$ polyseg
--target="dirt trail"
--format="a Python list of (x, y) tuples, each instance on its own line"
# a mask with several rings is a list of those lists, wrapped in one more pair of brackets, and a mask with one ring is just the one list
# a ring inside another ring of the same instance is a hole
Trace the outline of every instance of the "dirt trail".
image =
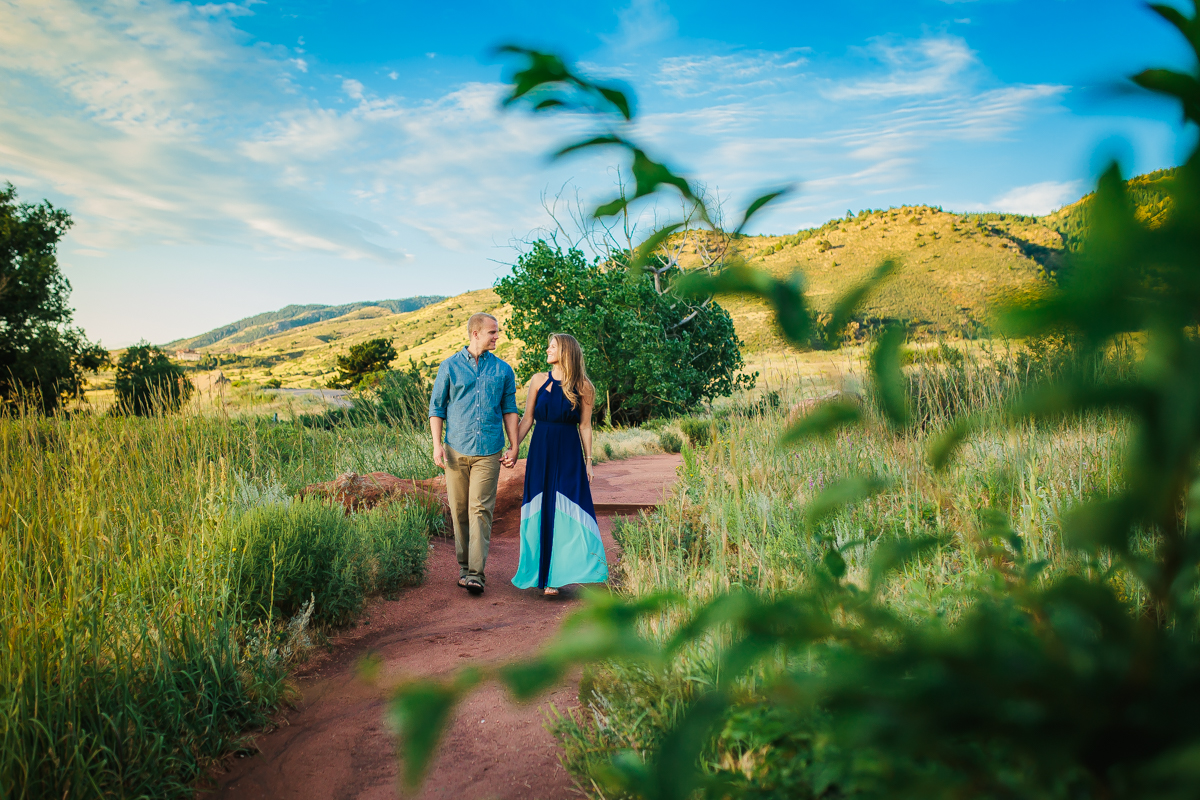
[[(524, 463), (502, 474), (484, 595), (474, 598), (456, 586), (457, 567), (452, 540), (435, 540), (425, 584), (403, 592), (396, 601), (374, 601), (364, 622), (335, 639), (333, 653), (312, 660), (297, 674), (302, 699), (279, 728), (258, 738), (259, 754), (232, 761), (227, 772), (216, 777), (218, 796), (232, 800), (273, 800), (277, 798), (397, 798), (398, 774), (394, 739), (384, 724), (384, 691), (357, 679), (354, 666), (365, 653), (375, 652), (383, 659), (379, 686), (392, 685), (407, 676), (444, 674), (471, 661), (507, 660), (533, 653), (557, 628), (575, 601), (571, 591), (552, 601), (535, 590), (518, 590), (510, 584), (519, 558), (519, 509)], [(577, 686), (565, 685), (531, 705), (513, 705), (498, 687), (489, 686), (469, 697), (447, 733), (420, 798), (537, 798), (547, 800), (578, 796), (559, 760), (554, 740), (544, 728), (543, 709), (553, 704), (560, 709), (576, 703)], [(665, 488), (675, 481), (679, 456), (647, 456), (598, 465), (592, 491), (610, 564), (618, 552), (611, 535), (611, 513), (626, 513), (661, 502)]]

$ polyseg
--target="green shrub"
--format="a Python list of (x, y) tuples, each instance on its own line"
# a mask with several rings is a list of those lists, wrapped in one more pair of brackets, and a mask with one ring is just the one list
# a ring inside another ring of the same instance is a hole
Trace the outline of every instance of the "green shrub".
[(680, 420), (680, 427), (692, 445), (698, 447), (706, 446), (711, 442), (713, 420), (705, 418), (687, 418)]
[(240, 599), (250, 616), (256, 618), (286, 618), (295, 614), (311, 597), (315, 597), (314, 619), (328, 623), (344, 622), (361, 609), (365, 596), (355, 580), (352, 552), (345, 547), (353, 538), (353, 524), (342, 508), (316, 501), (254, 507), (238, 518), (232, 531), (231, 545), (240, 578)]
[(683, 442), (679, 434), (672, 430), (664, 430), (659, 433), (659, 443), (663, 450), (668, 453), (678, 453), (682, 450)]
[(399, 504), (348, 517), (342, 507), (312, 500), (286, 504), (270, 504), (250, 509), (237, 519), (232, 532), (230, 549), (239, 575), (240, 600), (251, 618), (286, 618), (295, 615), (310, 598), (315, 599), (314, 620), (328, 624), (344, 624), (360, 611), (368, 595), (419, 582), (424, 576), (430, 528), (435, 527), (434, 512), (417, 503)]
[(429, 548), (429, 534), (440, 532), (444, 524), (441, 508), (413, 502), (386, 505), (352, 517), (364, 552), (357, 562), (357, 578), (368, 594), (389, 593), (401, 587), (416, 585), (423, 581), (426, 573)]

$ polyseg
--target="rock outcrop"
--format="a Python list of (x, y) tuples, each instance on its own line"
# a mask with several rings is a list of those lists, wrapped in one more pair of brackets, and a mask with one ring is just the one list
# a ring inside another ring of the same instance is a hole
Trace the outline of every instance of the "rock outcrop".
[(445, 500), (445, 482), (442, 476), (427, 480), (402, 479), (384, 472), (375, 472), (364, 475), (348, 472), (331, 481), (309, 485), (300, 492), (300, 497), (320, 497), (343, 505), (348, 513), (370, 509), (380, 505), (411, 497), (419, 502), (437, 506), (445, 514), (448, 510)]

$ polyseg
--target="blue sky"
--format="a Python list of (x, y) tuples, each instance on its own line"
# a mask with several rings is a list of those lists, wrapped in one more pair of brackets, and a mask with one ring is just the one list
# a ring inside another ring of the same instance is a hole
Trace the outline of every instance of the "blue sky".
[(582, 130), (580, 120), (499, 111), (506, 65), (489, 54), (496, 44), (515, 42), (559, 51), (592, 75), (626, 83), (638, 96), (637, 137), (737, 209), (762, 188), (796, 181), (799, 191), (757, 220), (758, 232), (791, 232), (858, 209), (923, 202), (951, 209), (1042, 213), (1080, 197), (1108, 158), (1118, 157), (1128, 172), (1142, 172), (1176, 164), (1182, 148), (1175, 109), (1117, 92), (1119, 78), (1150, 65), (1191, 66), (1180, 42), (1140, 3), (1117, 0), (861, 0), (742, 4), (640, 0), (603, 4), (513, 2), (459, 3), (281, 0), (194, 4), (160, 0), (12, 0), (0, 3), (0, 172), (28, 202), (46, 198), (72, 212), (77, 223), (60, 250), (79, 324), (110, 347), (141, 339), (162, 342), (282, 305), (454, 293), (490, 285), (516, 257), (514, 245), (549, 223), (543, 200), (561, 191), (588, 204), (612, 192), (613, 159), (597, 155), (550, 164), (545, 154)]

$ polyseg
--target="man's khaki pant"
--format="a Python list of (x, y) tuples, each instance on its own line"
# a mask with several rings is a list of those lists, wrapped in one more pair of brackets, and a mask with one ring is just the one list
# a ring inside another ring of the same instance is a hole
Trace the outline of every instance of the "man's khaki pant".
[(446, 445), (446, 486), (455, 537), (456, 553), (460, 569), (460, 577), (471, 577), (485, 583), (484, 571), (489, 549), (493, 515), (500, 467), (500, 453), (483, 456), (464, 456)]

